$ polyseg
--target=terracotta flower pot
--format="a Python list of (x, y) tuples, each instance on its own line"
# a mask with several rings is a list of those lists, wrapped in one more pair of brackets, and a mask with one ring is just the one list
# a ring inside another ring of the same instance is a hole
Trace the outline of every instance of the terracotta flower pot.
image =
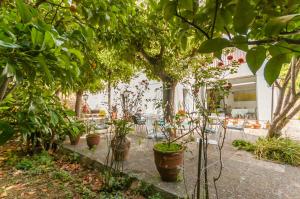
[(87, 146), (88, 144), (89, 149), (91, 149), (95, 146), (99, 144), (100, 140), (100, 135), (98, 134), (93, 133), (95, 134), (90, 134), (86, 136)]
[(178, 151), (174, 152), (164, 152), (157, 150), (154, 148), (153, 147), (154, 152), (154, 156), (156, 167), (163, 181), (172, 182), (177, 181), (179, 172), (180, 172), (182, 163), (183, 163), (183, 155), (184, 149), (182, 146), (182, 149)]
[(123, 138), (118, 138), (114, 137), (111, 141), (111, 145), (113, 154), (113, 159), (116, 161), (123, 161), (128, 159), (128, 155), (130, 147), (130, 141), (127, 137)]
[(69, 137), (71, 145), (77, 145), (78, 144), (80, 139), (80, 135), (76, 136), (75, 137), (70, 135)]

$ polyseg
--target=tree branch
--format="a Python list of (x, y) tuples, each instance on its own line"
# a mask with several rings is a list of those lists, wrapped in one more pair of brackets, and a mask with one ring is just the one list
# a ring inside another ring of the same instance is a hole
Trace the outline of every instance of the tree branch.
[(291, 62), (291, 67), (290, 65), (291, 71), (291, 86), (292, 96), (294, 97), (296, 94), (296, 88), (294, 87), (296, 87), (295, 83), (296, 85), (296, 79), (295, 75), (296, 77), (295, 71), (296, 73), (296, 61), (294, 56), (293, 55)]
[(232, 39), (232, 38), (229, 31), (226, 26), (224, 26), (224, 30), (225, 30), (227, 35), (230, 40)]
[(182, 20), (184, 22), (188, 24), (193, 27), (199, 31), (208, 39), (210, 39), (210, 37), (206, 31), (205, 31), (200, 27), (194, 23), (189, 21), (189, 20), (178, 14), (177, 9), (175, 15), (176, 16)]
[(295, 30), (287, 32), (280, 32), (280, 35), (289, 35), (300, 34), (300, 30), (298, 29), (299, 30)]
[(247, 43), (250, 45), (257, 45), (268, 44), (276, 42), (283, 41), (287, 42), (289, 44), (300, 44), (300, 39), (292, 39), (280, 37), (279, 37), (275, 39), (268, 39), (260, 40), (248, 41)]
[(213, 21), (211, 30), (211, 34), (210, 38), (213, 38), (214, 30), (217, 17), (217, 14), (219, 6), (219, 1), (217, 0), (215, 0), (215, 9)]

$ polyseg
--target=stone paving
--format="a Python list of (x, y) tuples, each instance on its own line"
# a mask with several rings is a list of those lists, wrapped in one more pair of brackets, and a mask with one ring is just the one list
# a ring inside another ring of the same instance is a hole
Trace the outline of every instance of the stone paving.
[[(232, 140), (240, 137), (240, 133), (236, 132), (230, 132), (231, 136), (226, 142), (223, 151), (223, 162), (224, 166), (222, 175), (220, 179), (217, 183), (219, 199), (296, 199), (300, 199), (300, 168), (256, 159), (250, 153), (234, 149), (230, 144)], [(124, 172), (130, 176), (136, 177), (138, 179), (154, 185), (159, 189), (167, 193), (170, 193), (169, 198), (186, 198), (186, 188), (190, 196), (193, 192), (197, 174), (197, 142), (188, 143), (188, 150), (185, 154), (184, 167), (184, 175), (181, 173), (182, 178), (179, 182), (173, 183), (162, 182), (156, 169), (153, 158), (153, 148), (154, 141), (144, 138), (138, 136), (132, 135), (130, 152), (128, 160), (124, 162)], [(108, 150), (108, 141), (107, 136), (103, 136), (99, 146), (93, 151), (88, 150), (85, 139), (82, 138), (78, 146), (72, 146), (66, 143), (64, 147), (91, 159), (103, 165), (105, 162)], [(210, 186), (210, 198), (216, 198), (215, 192), (212, 185), (212, 179), (217, 174), (219, 166), (218, 161), (218, 152), (215, 145), (210, 145), (208, 149), (209, 153), (208, 157), (209, 161), (208, 165)], [(247, 139), (253, 140), (257, 139), (257, 136), (247, 134)]]

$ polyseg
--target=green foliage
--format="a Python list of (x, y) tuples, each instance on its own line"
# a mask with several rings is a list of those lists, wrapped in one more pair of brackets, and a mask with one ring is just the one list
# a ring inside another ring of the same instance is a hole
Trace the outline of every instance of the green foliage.
[[(78, 64), (82, 58), (81, 53), (71, 47), (68, 43), (69, 38), (67, 33), (63, 31), (59, 31), (60, 25), (54, 25), (56, 16), (65, 12), (60, 9), (55, 10), (58, 13), (49, 14), (46, 9), (53, 6), (48, 4), (37, 7), (23, 0), (6, 2), (7, 5), (0, 7), (0, 66), (0, 70), (2, 74), (0, 77), (0, 83), (3, 77), (15, 77), (15, 84), (24, 80), (34, 82), (38, 80), (52, 87), (57, 82), (64, 82), (66, 87), (70, 87), (71, 83), (79, 76), (79, 71)], [(52, 17), (49, 22), (47, 17)], [(66, 14), (65, 19), (70, 18)], [(72, 28), (75, 28), (74, 23)], [(61, 20), (60, 24), (63, 24)]]
[(72, 180), (72, 176), (66, 171), (62, 170), (58, 171), (57, 171), (53, 173), (53, 178), (60, 180), (64, 182), (67, 182)]
[(300, 143), (287, 138), (259, 138), (253, 145), (252, 143), (242, 140), (234, 140), (232, 144), (239, 149), (249, 151), (253, 153), (260, 159), (265, 159), (270, 160), (295, 166), (299, 166), (300, 164)]
[(262, 65), (266, 58), (266, 50), (263, 46), (259, 46), (257, 47), (251, 48), (248, 52), (246, 56), (246, 60), (250, 69), (251, 70), (253, 74), (257, 74), (256, 73)]
[(240, 150), (243, 150), (253, 152), (255, 149), (255, 145), (250, 142), (243, 140), (234, 140), (232, 143), (233, 146)]
[(273, 18), (270, 19), (265, 28), (265, 31), (266, 35), (276, 35), (280, 33), (280, 31), (281, 31), (287, 26), (289, 22), (293, 20), (294, 18), (299, 17), (300, 14), (289, 14), (291, 15), (287, 15)]
[(161, 152), (169, 153), (181, 151), (183, 148), (183, 146), (179, 144), (175, 143), (170, 143), (170, 144), (163, 142), (162, 143), (158, 143), (154, 145), (154, 149)]
[[(172, 5), (172, 11), (165, 6), (162, 10), (165, 15), (168, 15), (168, 22), (174, 29), (179, 31), (184, 29), (187, 37), (193, 38), (193, 42), (201, 44), (200, 52), (207, 53), (212, 53), (216, 56), (220, 55), (220, 51), (229, 45), (240, 49), (246, 51), (247, 55), (247, 63), (254, 74), (262, 65), (265, 60), (268, 61), (267, 55), (271, 55), (272, 57), (268, 64), (264, 74), (265, 78), (270, 86), (278, 78), (283, 64), (290, 61), (292, 56), (299, 56), (300, 52), (299, 47), (300, 5), (298, 1), (290, 1), (286, 0), (280, 1), (235, 0), (217, 1), (207, 1), (199, 3), (194, 2), (194, 6), (191, 10), (190, 1), (185, 2), (181, 1), (160, 0), (160, 5)], [(276, 57), (279, 54), (285, 54), (289, 60), (282, 61), (283, 55)], [(225, 42), (224, 36), (229, 40)], [(277, 46), (274, 53), (274, 46)], [(216, 42), (217, 39), (222, 42)], [(223, 41), (219, 40), (223, 37)]]
[(6, 164), (14, 167), (19, 170), (29, 170), (31, 174), (39, 174), (44, 172), (46, 171), (45, 167), (46, 168), (53, 165), (53, 159), (46, 151), (42, 151), (42, 152), (37, 154), (33, 156), (28, 156), (22, 157), (19, 155), (15, 153), (11, 153), (8, 157), (6, 161), (5, 160)]
[(133, 124), (130, 122), (124, 119), (116, 119), (118, 120), (113, 120), (113, 124), (115, 128), (115, 137), (119, 138), (123, 138), (127, 136), (132, 130), (133, 132), (133, 127), (132, 129)]
[(296, 166), (300, 166), (300, 144), (297, 142), (287, 138), (274, 138), (264, 139), (260, 138), (255, 144), (255, 152), (254, 152), (258, 158), (268, 159), (271, 160)]
[(247, 34), (248, 28), (254, 19), (255, 15), (253, 6), (251, 5), (249, 1), (245, 0), (238, 0), (237, 3), (235, 10), (235, 13), (233, 19), (233, 24), (235, 31), (241, 34)]
[(146, 183), (142, 181), (143, 182), (140, 182), (138, 187), (134, 190), (132, 191), (136, 194), (137, 194), (141, 195), (150, 199), (160, 199), (164, 198), (159, 194), (161, 193), (157, 193), (157, 192), (154, 188), (154, 186)]
[(289, 60), (287, 55), (285, 54), (279, 54), (279, 55), (272, 57), (267, 63), (265, 67), (264, 73), (265, 77), (266, 80), (269, 85), (273, 85), (271, 84), (278, 78), (282, 67), (285, 62), (286, 64)]
[(230, 41), (226, 39), (222, 38), (214, 38), (216, 39), (207, 40), (203, 42), (199, 48), (199, 52), (202, 53), (210, 53), (221, 50), (225, 48), (230, 46)]
[(3, 121), (0, 121), (0, 145), (2, 145), (12, 138), (14, 134), (14, 132), (12, 128), (10, 128), (10, 126), (7, 122)]
[(16, 169), (23, 170), (28, 170), (32, 168), (33, 166), (33, 164), (31, 160), (27, 159), (24, 159), (22, 160), (15, 165)]
[[(15, 136), (20, 136), (24, 144), (28, 147), (27, 150), (33, 151), (39, 148), (46, 149), (55, 149), (64, 140), (66, 135), (78, 129), (69, 119), (70, 115), (62, 106), (58, 98), (53, 94), (54, 92), (50, 90), (45, 90), (43, 88), (36, 85), (33, 88), (31, 84), (24, 84), (24, 86), (19, 88), (15, 92), (0, 103), (0, 114), (2, 119), (2, 123), (6, 125), (0, 125), (1, 139), (1, 143), (7, 142), (7, 136), (2, 134), (8, 131), (5, 128), (9, 127)], [(69, 130), (73, 128), (73, 131)]]

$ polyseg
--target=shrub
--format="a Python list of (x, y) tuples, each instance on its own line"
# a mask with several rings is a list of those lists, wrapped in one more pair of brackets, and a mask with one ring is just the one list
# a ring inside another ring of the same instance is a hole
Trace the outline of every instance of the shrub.
[(32, 168), (33, 166), (33, 162), (31, 160), (27, 159), (24, 159), (22, 160), (18, 163), (17, 163), (15, 167), (17, 168), (15, 169), (22, 170), (28, 170)]
[(250, 151), (254, 151), (255, 149), (255, 145), (247, 141), (243, 140), (234, 140), (232, 144), (232, 145), (240, 150)]
[(21, 140), (26, 148), (27, 152), (38, 152), (41, 150), (56, 150), (64, 140), (66, 136), (73, 132), (78, 132), (82, 129), (82, 125), (79, 123), (70, 119), (74, 114), (73, 112), (65, 109), (62, 105), (59, 98), (54, 95), (54, 91), (46, 90), (42, 87), (36, 86), (33, 88), (25, 83), (12, 94), (5, 98), (0, 104), (0, 145), (13, 138), (19, 135), (22, 139)]
[(289, 164), (295, 166), (300, 166), (300, 143), (297, 142), (287, 138), (260, 138), (253, 144), (244, 140), (234, 140), (232, 144), (232, 145), (236, 147), (240, 150), (243, 150), (248, 151), (253, 153), (260, 159), (266, 159), (278, 162)]
[(290, 139), (284, 138), (274, 138), (264, 139), (260, 138), (255, 144), (255, 149), (254, 153), (256, 154), (258, 158), (262, 158), (276, 161), (296, 166), (300, 166), (300, 144)]
[(53, 177), (56, 179), (58, 179), (64, 182), (71, 181), (72, 179), (71, 175), (66, 171), (62, 171), (64, 170), (61, 171), (57, 171), (53, 173)]

